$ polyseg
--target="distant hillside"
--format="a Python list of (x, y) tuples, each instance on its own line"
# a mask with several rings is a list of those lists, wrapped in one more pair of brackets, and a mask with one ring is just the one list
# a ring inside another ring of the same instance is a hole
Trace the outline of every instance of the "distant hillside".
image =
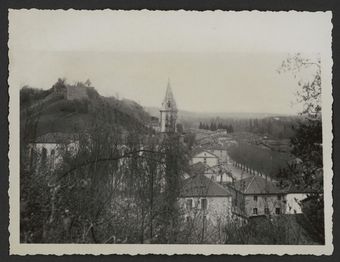
[[(270, 117), (283, 116), (287, 116), (285, 115), (280, 114), (264, 113), (256, 113), (248, 112), (250, 113), (234, 112), (196, 112), (181, 110), (179, 110), (178, 115), (179, 119), (181, 119), (187, 121), (189, 120), (204, 121), (219, 117), (219, 118), (224, 119), (230, 118), (241, 119), (245, 119), (256, 118), (260, 119)], [(152, 117), (153, 116), (159, 117), (159, 112), (160, 108), (154, 107), (144, 107), (145, 111), (149, 113)]]
[(81, 83), (74, 85), (67, 85), (64, 80), (59, 80), (53, 87), (47, 90), (36, 89), (26, 86), (20, 90), (20, 118), (21, 128), (23, 128), (28, 119), (27, 115), (34, 116), (39, 119), (36, 129), (35, 136), (39, 136), (51, 132), (59, 132), (70, 133), (83, 131), (91, 127), (96, 124), (110, 124), (124, 131), (133, 129), (140, 130), (146, 130), (145, 124), (150, 120), (150, 115), (144, 111), (142, 107), (134, 101), (128, 100), (119, 100), (113, 97), (104, 97), (98, 94), (94, 87), (87, 86)]

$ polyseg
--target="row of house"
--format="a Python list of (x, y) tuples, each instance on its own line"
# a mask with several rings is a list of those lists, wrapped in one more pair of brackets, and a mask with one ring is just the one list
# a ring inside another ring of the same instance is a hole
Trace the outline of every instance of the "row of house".
[(283, 190), (278, 187), (275, 182), (266, 177), (255, 174), (249, 174), (241, 179), (236, 179), (232, 171), (228, 168), (229, 160), (228, 154), (226, 149), (218, 146), (209, 148), (201, 148), (194, 150), (191, 161), (191, 167), (190, 174), (185, 174), (185, 182), (180, 197), (180, 203), (187, 217), (192, 217), (193, 211), (193, 206), (196, 213), (204, 213), (205, 217), (210, 220), (213, 225), (218, 221), (239, 218), (245, 219), (253, 217), (264, 216), (272, 216), (284, 214), (302, 214), (301, 204), (307, 197), (310, 192), (305, 192), (291, 188)]
[[(215, 222), (223, 217), (230, 218), (235, 214), (249, 218), (254, 216), (291, 214), (298, 214), (302, 213), (301, 206), (301, 202), (306, 199), (309, 192), (301, 192), (287, 190), (283, 191), (279, 189), (270, 181), (260, 176), (255, 175), (224, 186), (205, 174), (196, 174), (186, 179), (180, 197), (182, 203), (190, 201), (192, 203), (196, 203), (195, 206), (199, 209), (205, 210), (210, 219)], [(192, 208), (186, 208), (189, 216)]]
[[(283, 191), (276, 186), (274, 182), (264, 177), (257, 175), (249, 176), (243, 179), (236, 179), (228, 167), (229, 159), (227, 151), (224, 147), (217, 146), (213, 147), (196, 149), (193, 154), (191, 162), (191, 171), (184, 175), (185, 180), (179, 197), (179, 201), (185, 213), (185, 216), (190, 219), (193, 215), (202, 214), (214, 224), (218, 222), (229, 220), (243, 220), (250, 217), (266, 215), (295, 214), (301, 213), (301, 201), (307, 197), (308, 192), (303, 192), (291, 189)], [(63, 149), (71, 152), (75, 152), (79, 146), (79, 141), (76, 134), (49, 133), (36, 139), (30, 146), (29, 154), (36, 154), (41, 161), (46, 161), (52, 171), (62, 160), (60, 153)]]

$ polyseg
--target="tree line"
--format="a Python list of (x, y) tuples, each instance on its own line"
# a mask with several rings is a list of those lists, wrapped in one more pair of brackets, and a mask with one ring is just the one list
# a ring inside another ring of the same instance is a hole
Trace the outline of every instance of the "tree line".
[(210, 120), (210, 123), (202, 122), (199, 123), (199, 129), (203, 129), (208, 130), (215, 131), (219, 129), (225, 129), (228, 133), (237, 132), (249, 132), (261, 135), (269, 135), (276, 138), (280, 139), (289, 138), (295, 134), (294, 127), (296, 127), (298, 123), (298, 117), (293, 116), (289, 117), (285, 116), (286, 117), (269, 117), (260, 119), (256, 118), (242, 119), (230, 118), (224, 119), (218, 118)]
[(231, 158), (235, 161), (234, 164), (238, 166), (242, 169), (251, 173), (261, 174), (267, 176), (275, 178), (283, 171), (281, 170), (286, 168), (288, 163), (291, 161), (291, 157), (288, 153), (284, 153), (270, 150), (259, 147), (260, 146), (250, 144), (246, 142), (239, 142), (238, 145), (235, 145), (229, 148), (229, 154)]
[(233, 131), (233, 126), (230, 124), (224, 124), (221, 122), (215, 123), (217, 122), (212, 121), (210, 124), (202, 122), (200, 122), (199, 127), (199, 129), (203, 129), (212, 131), (221, 130), (225, 130), (229, 133), (232, 133)]

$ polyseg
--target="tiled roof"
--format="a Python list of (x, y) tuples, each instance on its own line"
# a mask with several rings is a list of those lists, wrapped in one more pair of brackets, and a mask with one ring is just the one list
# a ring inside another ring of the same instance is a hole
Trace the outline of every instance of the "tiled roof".
[(286, 194), (303, 193), (305, 194), (310, 193), (315, 193), (316, 191), (310, 188), (306, 188), (301, 186), (290, 184), (288, 188), (284, 189), (284, 191)]
[(209, 145), (204, 147), (205, 149), (209, 151), (210, 150), (226, 150), (226, 147), (222, 145), (218, 144), (214, 144), (216, 145)]
[(205, 164), (202, 162), (198, 162), (190, 166), (191, 172), (195, 174), (203, 174), (208, 168), (207, 164)]
[(205, 152), (206, 152), (215, 157), (218, 158), (218, 156), (217, 156), (209, 150), (206, 149), (202, 147), (203, 148), (196, 148), (192, 150), (192, 154), (190, 155), (195, 156), (200, 153)]
[(180, 194), (181, 197), (227, 197), (232, 196), (231, 192), (227, 189), (221, 186), (210, 179), (203, 175), (197, 175), (192, 177), (185, 180), (181, 191)]
[(31, 142), (36, 143), (69, 143), (69, 142), (78, 140), (79, 137), (78, 134), (73, 134), (57, 132), (55, 133), (48, 133), (38, 137), (33, 141)]
[(258, 175), (255, 175), (250, 177), (236, 181), (234, 185), (235, 189), (246, 194), (276, 194), (281, 193), (280, 189), (274, 185), (274, 183), (269, 180)]

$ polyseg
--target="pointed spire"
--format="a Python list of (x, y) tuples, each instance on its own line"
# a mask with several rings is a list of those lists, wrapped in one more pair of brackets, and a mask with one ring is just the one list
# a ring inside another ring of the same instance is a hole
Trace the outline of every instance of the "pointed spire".
[(166, 92), (166, 94), (162, 104), (163, 109), (177, 111), (177, 107), (176, 104), (172, 91), (169, 77), (168, 79), (167, 87)]

